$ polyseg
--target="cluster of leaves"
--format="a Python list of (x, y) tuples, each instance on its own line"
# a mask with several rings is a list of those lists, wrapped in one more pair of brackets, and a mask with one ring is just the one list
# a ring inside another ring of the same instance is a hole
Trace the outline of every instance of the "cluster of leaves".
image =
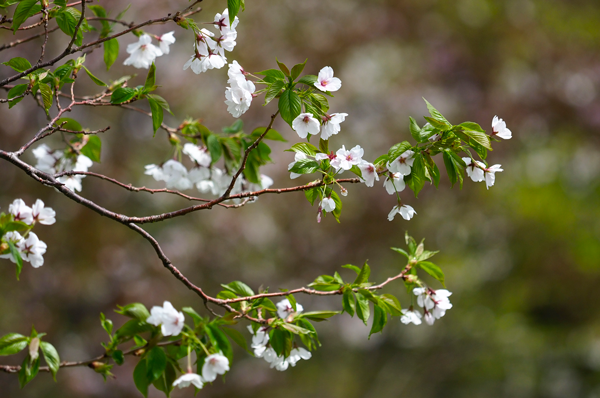
[[(339, 313), (338, 311), (319, 311), (296, 313), (297, 303), (292, 294), (286, 296), (294, 310), (294, 314), (285, 319), (279, 318), (277, 314), (277, 308), (273, 301), (266, 297), (244, 301), (240, 301), (230, 304), (233, 308), (242, 313), (258, 318), (267, 319), (270, 339), (269, 344), (279, 356), (287, 357), (296, 344), (294, 340), (296, 335), (310, 351), (320, 346), (316, 330), (310, 321), (318, 322), (323, 321)], [(241, 281), (235, 281), (221, 286), (225, 289), (219, 293), (216, 297), (224, 300), (255, 296), (254, 291)], [(257, 322), (251, 325), (255, 332), (260, 326)], [(269, 292), (261, 289), (260, 294)]]
[(45, 333), (38, 333), (33, 326), (30, 336), (26, 336), (16, 333), (11, 333), (0, 337), (0, 356), (14, 355), (28, 348), (27, 353), (21, 365), (21, 368), (18, 374), (19, 383), (22, 388), (38, 375), (41, 359), (39, 353), (41, 349), (46, 364), (56, 381), (56, 375), (60, 367), (60, 358), (58, 353), (53, 345), (41, 340)]
[[(246, 342), (243, 336), (235, 329), (228, 327), (236, 323), (231, 315), (211, 320), (201, 316), (191, 307), (184, 307), (182, 311), (193, 319), (194, 327), (186, 325), (180, 335), (165, 338), (161, 334), (160, 328), (146, 322), (150, 314), (144, 305), (140, 303), (134, 303), (118, 308), (116, 312), (130, 319), (115, 331), (111, 320), (101, 314), (101, 324), (109, 337), (109, 341), (102, 344), (106, 351), (106, 357), (111, 359), (115, 364), (120, 365), (124, 364), (125, 354), (120, 347), (131, 342), (135, 344), (126, 351), (140, 358), (134, 370), (133, 376), (136, 387), (146, 397), (150, 384), (168, 396), (173, 388), (173, 383), (177, 377), (177, 372), (186, 373), (187, 369), (181, 367), (180, 361), (192, 352), (196, 353), (196, 361), (195, 365), (198, 369), (197, 373), (201, 373), (201, 368), (208, 353), (215, 353), (222, 352), (231, 362), (233, 358), (233, 351), (230, 339), (247, 350)], [(107, 361), (94, 363), (92, 368), (104, 377), (111, 376), (111, 370), (114, 365)]]

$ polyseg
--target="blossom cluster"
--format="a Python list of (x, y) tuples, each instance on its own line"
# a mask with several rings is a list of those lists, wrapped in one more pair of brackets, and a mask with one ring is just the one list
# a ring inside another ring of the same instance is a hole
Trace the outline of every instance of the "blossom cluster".
[(433, 325), (436, 319), (439, 319), (445, 315), (445, 311), (453, 307), (448, 298), (452, 293), (445, 289), (434, 290), (426, 287), (419, 287), (412, 290), (417, 299), (418, 305), (423, 308), (423, 316), (411, 306), (409, 310), (403, 308), (402, 313), (401, 322), (405, 324), (412, 323), (419, 326), (422, 322), (422, 317), (428, 325)]
[[(145, 166), (145, 174), (152, 176), (157, 181), (164, 181), (168, 189), (187, 190), (195, 187), (202, 193), (210, 193), (216, 196), (223, 195), (231, 183), (233, 177), (223, 170), (217, 167), (211, 167), (211, 158), (206, 147), (197, 145), (190, 143), (186, 143), (182, 150), (194, 163), (194, 167), (189, 170), (179, 161), (171, 159), (161, 165), (151, 164)], [(273, 184), (273, 180), (269, 177), (265, 175), (261, 175), (261, 180), (260, 184), (251, 184), (242, 177), (238, 177), (231, 191), (232, 195), (248, 191), (255, 191), (268, 188)]]
[(194, 53), (188, 61), (184, 65), (183, 70), (191, 68), (194, 73), (199, 74), (205, 72), (210, 69), (221, 69), (227, 62), (225, 55), (225, 51), (231, 52), (234, 48), (236, 44), (237, 34), (236, 28), (240, 20), (236, 16), (232, 24), (230, 24), (228, 8), (222, 14), (216, 13), (213, 24), (219, 29), (220, 37), (214, 38), (215, 34), (207, 29), (201, 29), (197, 32), (194, 47)]
[[(274, 349), (270, 345), (269, 340), (268, 327), (259, 327), (255, 332), (249, 324), (248, 329), (252, 336), (252, 347), (257, 358), (262, 358), (269, 363), (271, 368), (274, 368), (280, 371), (285, 371), (290, 366), (294, 367), (301, 359), (307, 360), (311, 358), (312, 354), (303, 347), (296, 347), (292, 348), (288, 357), (286, 358), (282, 355), (278, 356)], [(302, 312), (303, 308), (300, 304), (296, 304), (296, 312), (287, 298), (277, 303), (277, 314), (281, 319), (288, 320), (298, 313)]]
[(232, 86), (226, 88), (225, 95), (226, 98), (225, 103), (228, 107), (227, 109), (234, 117), (238, 118), (247, 111), (250, 107), (254, 94), (256, 88), (253, 82), (245, 78), (247, 73), (235, 60), (229, 65), (228, 76), (229, 76), (228, 83)]
[(174, 31), (172, 31), (159, 36), (154, 36), (159, 43), (158, 47), (152, 44), (152, 37), (148, 34), (143, 34), (139, 37), (138, 42), (129, 44), (126, 50), (130, 55), (124, 62), (124, 65), (131, 65), (137, 68), (143, 68), (148, 69), (158, 56), (169, 54), (170, 50), (169, 46), (175, 42)]
[(15, 199), (8, 209), (9, 215), (12, 216), (12, 221), (23, 223), (25, 228), (20, 230), (23, 234), (15, 230), (5, 232), (3, 236), (0, 236), (0, 258), (9, 259), (14, 263), (17, 263), (16, 254), (10, 248), (11, 244), (17, 251), (22, 260), (32, 263), (30, 264), (35, 268), (42, 266), (44, 262), (43, 256), (47, 249), (47, 244), (41, 241), (35, 233), (31, 231), (35, 224), (51, 225), (55, 223), (55, 217), (56, 213), (53, 209), (46, 207), (43, 201), (39, 199), (34, 203), (32, 207), (27, 206), (22, 199)]
[[(68, 171), (87, 172), (89, 167), (93, 164), (92, 160), (83, 154), (74, 154), (60, 150), (52, 150), (45, 144), (41, 144), (32, 151), (37, 160), (36, 169), (50, 174), (54, 174)], [(61, 176), (57, 179), (69, 189), (73, 191), (82, 191), (82, 186), (81, 182), (85, 175)]]

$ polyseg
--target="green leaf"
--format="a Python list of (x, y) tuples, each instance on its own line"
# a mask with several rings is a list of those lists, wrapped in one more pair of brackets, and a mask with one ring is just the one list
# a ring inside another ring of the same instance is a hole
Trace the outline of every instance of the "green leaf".
[(323, 321), (335, 315), (337, 315), (341, 313), (338, 311), (314, 311), (310, 312), (302, 313), (301, 316), (303, 318), (307, 318), (314, 321), (318, 322)]
[(270, 339), (270, 343), (272, 347), (278, 355), (282, 355), (285, 353), (286, 345), (286, 341), (288, 336), (288, 332), (276, 328), (271, 331), (269, 335)]
[(234, 281), (230, 283), (225, 285), (226, 284), (221, 284), (222, 287), (238, 295), (243, 297), (255, 295), (254, 291), (248, 286), (242, 282), (238, 281)]
[(410, 122), (409, 125), (409, 129), (412, 136), (418, 143), (423, 142), (425, 141), (421, 141), (421, 129), (418, 125), (416, 121), (411, 117), (409, 117)]
[(396, 248), (392, 247), (391, 249), (401, 254), (407, 258), (408, 259), (410, 259), (409, 254), (407, 252), (400, 248)]
[(311, 206), (314, 205), (315, 200), (319, 198), (320, 198), (320, 189), (316, 187), (304, 190), (304, 192), (306, 199), (310, 202)]
[(83, 131), (83, 128), (80, 123), (73, 119), (69, 118), (60, 118), (55, 122), (55, 126), (61, 126), (62, 124), (62, 128), (67, 130), (74, 131)]
[(19, 72), (23, 72), (31, 68), (32, 66), (28, 60), (24, 58), (20, 57), (16, 57), (6, 62), (3, 62), (2, 64), (10, 67), (16, 71)]
[(358, 318), (362, 320), (366, 326), (368, 320), (370, 316), (370, 312), (369, 303), (368, 299), (361, 293), (355, 293), (357, 302), (356, 311)]
[(234, 23), (232, 22), (236, 19), (235, 18), (238, 13), (242, 3), (242, 0), (227, 0), (227, 5), (228, 5), (230, 25)]
[(99, 137), (95, 135), (88, 136), (88, 141), (86, 145), (81, 149), (81, 153), (89, 158), (93, 161), (99, 163), (101, 156), (101, 149), (102, 143)]
[(303, 159), (295, 162), (292, 168), (287, 171), (299, 174), (308, 174), (316, 172), (319, 168), (319, 163), (313, 160), (309, 159)]
[(40, 0), (22, 0), (17, 7), (14, 14), (12, 27), (14, 34), (17, 30), (30, 15), (39, 1)]
[[(78, 24), (81, 17), (81, 12), (74, 8), (70, 7), (58, 13), (55, 19), (58, 25), (63, 32), (72, 38), (75, 34), (75, 30)], [(85, 22), (77, 29), (76, 38), (74, 44), (77, 46), (81, 46), (83, 39), (83, 29)]]
[(13, 98), (18, 97), (22, 95), (27, 91), (28, 85), (29, 84), (19, 84), (9, 90), (8, 95), (9, 109), (24, 99), (24, 97), (18, 98), (11, 100)]
[(485, 130), (478, 124), (474, 122), (464, 122), (463, 124), (462, 122), (459, 126), (465, 130), (475, 131), (483, 133), (485, 133)]
[(344, 290), (342, 301), (344, 311), (348, 313), (351, 317), (353, 317), (356, 309), (356, 302), (352, 291), (353, 290), (348, 288)]
[(170, 395), (170, 393), (173, 389), (173, 382), (177, 379), (175, 368), (171, 362), (167, 362), (165, 370), (163, 374), (157, 379), (153, 383), (154, 387), (165, 394), (168, 398)]
[(389, 159), (392, 161), (394, 160), (408, 150), (412, 149), (412, 145), (407, 141), (402, 142), (394, 145), (389, 149), (388, 154)]
[(156, 67), (154, 62), (153, 62), (149, 69), (146, 80), (144, 86), (145, 90), (151, 91), (154, 89), (156, 81)]
[(114, 63), (118, 57), (119, 53), (119, 43), (117, 39), (110, 39), (104, 43), (104, 61), (108, 71)]
[(290, 72), (287, 66), (279, 61), (278, 60), (276, 57), (276, 61), (280, 69), (283, 73), (284, 75), (289, 77), (290, 76)]
[(28, 354), (24, 359), (21, 365), (21, 369), (18, 374), (19, 383), (21, 388), (28, 384), (38, 373), (39, 369), (40, 359), (39, 357), (32, 361), (30, 356)]
[(321, 109), (322, 112), (327, 112), (329, 109), (328, 99), (323, 94), (317, 93), (312, 93), (310, 97), (311, 102), (316, 106)]
[(440, 122), (447, 124), (447, 125), (451, 125), (445, 117), (435, 108), (424, 98), (423, 98), (426, 103), (429, 112), (432, 118)]
[(275, 80), (274, 82), (269, 85), (267, 90), (265, 94), (265, 101), (264, 105), (266, 105), (279, 94), (284, 87), (285, 85), (285, 81), (281, 80)]
[(334, 201), (336, 206), (332, 213), (332, 214), (338, 223), (340, 223), (339, 217), (341, 216), (342, 204), (341, 200), (338, 194), (334, 191), (331, 192), (331, 197)]
[(14, 333), (9, 334), (5, 335), (0, 338), (0, 356), (4, 356), (11, 355), (15, 354), (23, 350), (28, 344), (28, 338), (20, 334)]
[(83, 67), (87, 74), (92, 80), (96, 85), (104, 87), (108, 85), (91, 73), (87, 67), (83, 66)]
[[(146, 96), (147, 98), (151, 98), (159, 104), (161, 108), (162, 108), (171, 114), (173, 114), (170, 109), (168, 102), (162, 97), (156, 94), (147, 94)], [(201, 125), (200, 126), (206, 129), (207, 128)]]
[(286, 150), (286, 151), (290, 152), (303, 153), (310, 156), (315, 156), (319, 151), (320, 150), (313, 145), (309, 143), (298, 143), (293, 145), (290, 149)]
[(150, 313), (144, 305), (140, 303), (132, 303), (122, 307), (118, 305), (118, 310), (115, 310), (116, 313), (135, 319), (146, 322), (145, 321), (150, 317)]
[(231, 344), (227, 338), (227, 335), (218, 327), (213, 324), (208, 324), (205, 329), (214, 346), (215, 345), (228, 359), (231, 364), (233, 360), (233, 352)]
[(434, 278), (439, 281), (445, 286), (445, 277), (443, 271), (436, 265), (430, 262), (426, 261), (419, 261), (418, 266)]
[(357, 276), (357, 277), (353, 283), (355, 285), (364, 283), (369, 281), (368, 280), (370, 275), (370, 269), (369, 265), (365, 262), (365, 263), (360, 271)]
[(279, 80), (285, 81), (285, 76), (280, 70), (274, 69), (269, 69), (261, 72), (258, 72), (257, 74), (266, 76), (262, 79), (267, 82), (272, 83), (278, 80)]
[(194, 325), (196, 326), (203, 323), (204, 321), (202, 317), (191, 307), (183, 307), (181, 311), (189, 315), (194, 321)]
[(445, 131), (449, 130), (452, 126), (443, 122), (442, 122), (430, 117), (424, 117), (434, 128), (443, 131)]
[(40, 344), (40, 347), (44, 356), (44, 358), (52, 374), (55, 381), (56, 381), (56, 373), (58, 372), (60, 365), (60, 359), (59, 355), (57, 351), (53, 345), (47, 342), (42, 341)]
[(148, 393), (148, 388), (152, 381), (148, 379), (148, 374), (146, 364), (146, 359), (141, 359), (135, 368), (133, 374), (134, 382), (137, 389), (141, 392), (144, 397), (147, 397)]
[(167, 359), (165, 354), (163, 350), (159, 347), (153, 347), (148, 353), (146, 357), (146, 365), (147, 379), (150, 383), (160, 377), (164, 371), (166, 367)]
[(390, 294), (384, 294), (379, 297), (381, 305), (385, 306), (385, 310), (393, 316), (401, 316), (402, 314), (401, 310), (402, 310), (400, 303), (396, 297)]
[(128, 101), (135, 97), (137, 91), (133, 89), (128, 87), (120, 87), (113, 92), (111, 96), (111, 103), (114, 104), (120, 104)]
[(152, 116), (153, 134), (155, 135), (157, 131), (161, 126), (163, 121), (164, 116), (163, 109), (157, 101), (153, 98), (148, 95), (147, 98), (151, 111)]
[(245, 350), (249, 352), (250, 352), (248, 348), (246, 340), (242, 334), (238, 331), (234, 329), (225, 327), (221, 329), (226, 335), (227, 335), (237, 344)]
[(469, 130), (462, 126), (466, 123), (464, 123), (459, 126), (463, 127), (463, 133), (473, 140), (474, 141), (486, 149), (491, 151), (492, 149), (489, 136), (483, 132), (476, 130)]
[(440, 179), (440, 172), (436, 164), (428, 153), (424, 157), (424, 162), (426, 169), (427, 173), (429, 176), (429, 180), (432, 181), (435, 187), (438, 188)]
[(458, 172), (455, 166), (452, 156), (447, 153), (449, 152), (443, 152), (443, 158), (446, 169), (451, 183), (452, 188), (454, 185), (458, 180)]
[[(264, 139), (275, 141), (287, 142), (287, 140), (277, 131), (271, 128), (264, 137)], [(259, 137), (265, 132), (266, 128), (267, 127), (258, 127), (251, 133), (251, 137), (255, 139)]]
[(221, 156), (222, 154), (222, 147), (220, 142), (218, 138), (219, 137), (214, 134), (212, 134), (208, 136), (207, 142), (207, 146), (211, 156), (212, 162), (213, 163), (217, 162)]
[(425, 182), (425, 169), (422, 154), (415, 154), (414, 157), (414, 161), (411, 170), (411, 174), (405, 179), (406, 183), (413, 191), (416, 197), (418, 197), (418, 194), (424, 186)]
[(8, 243), (10, 251), (11, 254), (16, 261), (16, 275), (18, 281), (23, 266), (23, 262), (20, 251), (17, 248), (14, 243), (9, 241)]
[(303, 63), (299, 64), (297, 64), (292, 68), (291, 72), (291, 76), (292, 80), (295, 80), (302, 72), (306, 64), (307, 60), (307, 58)]
[(109, 336), (112, 336), (113, 324), (111, 320), (110, 319), (106, 319), (105, 315), (102, 313), (100, 313), (100, 317), (101, 323), (102, 328), (106, 331)]
[(372, 334), (382, 331), (384, 327), (387, 322), (387, 315), (385, 311), (379, 306), (378, 305), (374, 305), (374, 318), (373, 322), (372, 327), (369, 334), (369, 339)]
[(301, 105), (302, 103), (300, 97), (292, 90), (286, 90), (280, 97), (278, 105), (280, 112), (282, 118), (291, 126), (292, 122), (301, 112)]
[(358, 267), (350, 264), (345, 264), (347, 265), (343, 265), (342, 268), (350, 269), (356, 272), (357, 276), (362, 271), (361, 268)]
[(298, 83), (304, 84), (310, 86), (310, 87), (314, 87), (314, 83), (316, 83), (318, 78), (317, 76), (313, 75), (306, 75), (304, 76), (298, 80)]
[(132, 338), (136, 334), (137, 334), (153, 330), (155, 327), (142, 321), (136, 319), (132, 319), (128, 321), (115, 332), (115, 338), (120, 340), (125, 339)]
[(284, 323), (280, 326), (293, 334), (302, 335), (310, 334), (313, 333), (309, 330), (291, 323)]
[[(116, 350), (112, 352), (111, 356), (115, 363), (120, 366), (123, 365), (124, 361), (124, 355), (123, 351), (119, 350)], [(136, 345), (143, 346), (146, 344), (144, 339), (143, 339), (136, 335), (134, 338)], [(144, 344), (138, 344), (138, 340), (140, 340), (144, 341)]]
[(52, 89), (48, 86), (45, 84), (40, 83), (39, 88), (42, 98), (45, 110), (48, 111), (52, 105), (53, 101), (53, 96)]

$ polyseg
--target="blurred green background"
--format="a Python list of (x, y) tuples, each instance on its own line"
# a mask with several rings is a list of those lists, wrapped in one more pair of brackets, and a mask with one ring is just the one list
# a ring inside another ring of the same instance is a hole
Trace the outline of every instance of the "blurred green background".
[[(435, 326), (404, 326), (395, 318), (382, 333), (367, 340), (368, 328), (346, 314), (317, 325), (323, 346), (307, 360), (281, 374), (239, 349), (225, 383), (219, 380), (199, 393), (205, 397), (311, 396), (436, 398), (449, 397), (600, 397), (600, 203), (598, 199), (600, 164), (600, 4), (595, 0), (558, 1), (410, 0), (369, 1), (347, 0), (248, 0), (238, 28), (238, 46), (228, 57), (253, 72), (275, 67), (275, 57), (289, 65), (308, 59), (305, 72), (316, 74), (322, 66), (331, 65), (344, 84), (331, 102), (331, 111), (349, 113), (331, 147), (362, 145), (370, 161), (396, 143), (410, 138), (407, 117), (426, 115), (423, 95), (453, 123), (471, 120), (489, 129), (494, 114), (505, 119), (515, 138), (498, 144), (487, 160), (504, 166), (493, 189), (468, 181), (462, 190), (450, 189), (445, 172), (439, 189), (425, 187), (417, 201), (407, 189), (401, 197), (419, 213), (412, 221), (385, 219), (395, 200), (381, 187), (350, 186), (339, 225), (330, 216), (317, 225), (315, 211), (301, 193), (263, 198), (238, 210), (213, 209), (148, 227), (183, 273), (214, 296), (222, 283), (240, 279), (253, 287), (290, 288), (305, 285), (322, 273), (332, 273), (346, 263), (360, 264), (368, 259), (377, 280), (399, 272), (404, 259), (388, 247), (403, 246), (404, 231), (426, 240), (427, 249), (442, 251), (433, 260), (444, 269), (453, 307)], [(57, 211), (57, 224), (35, 230), (48, 245), (44, 267), (35, 270), (26, 264), (19, 283), (14, 280), (14, 266), (5, 259), (0, 266), (0, 335), (12, 332), (27, 334), (34, 323), (66, 360), (83, 360), (102, 353), (99, 312), (103, 312), (119, 326), (125, 319), (111, 311), (116, 305), (139, 301), (150, 307), (169, 299), (178, 308), (189, 305), (206, 314), (199, 298), (183, 287), (163, 268), (149, 245), (133, 232), (82, 207), (31, 180), (5, 162), (0, 162), (0, 205), (4, 211), (16, 196), (31, 204), (38, 196)], [(70, 115), (92, 129), (112, 126), (103, 136), (102, 162), (90, 169), (136, 185), (162, 186), (143, 174), (143, 165), (168, 159), (170, 148), (162, 131), (153, 140), (150, 118), (120, 109), (78, 109)], [(147, 28), (158, 35), (174, 29), (177, 40), (170, 55), (157, 59), (159, 93), (169, 101), (176, 117), (166, 115), (165, 122), (176, 127), (185, 116), (199, 117), (214, 131), (234, 122), (223, 103), (227, 69), (197, 75), (180, 69), (191, 54), (193, 36), (172, 24)], [(107, 383), (88, 368), (60, 370), (57, 384), (45, 373), (21, 391), (15, 375), (0, 374), (1, 397), (137, 397), (131, 374), (137, 360), (130, 357)], [(87, 177), (82, 194), (115, 211), (133, 215), (147, 215), (185, 207), (186, 202), (175, 197), (128, 192)], [(0, 149), (16, 150), (45, 122), (43, 114), (28, 97), (10, 111), (0, 105)], [(273, 145), (273, 164), (263, 168), (279, 187), (293, 186), (285, 169), (294, 156), (283, 150), (299, 139), (289, 127), (278, 120), (275, 127), (291, 141)], [(134, 0), (124, 19), (141, 21), (185, 8), (187, 0), (151, 2)], [(90, 53), (86, 64), (104, 80), (139, 71), (135, 84), (143, 84), (145, 71), (122, 66), (125, 46), (135, 38), (121, 37), (121, 56), (109, 73), (104, 69), (101, 50)], [(267, 124), (275, 103), (263, 108), (258, 98), (243, 118), (247, 131)], [(340, 299), (322, 300), (298, 296), (306, 310), (341, 309)], [(15, 56), (37, 57), (40, 41), (0, 53), (2, 63)], [(225, 1), (206, 0), (196, 21), (209, 21), (225, 7)], [(66, 45), (66, 36), (57, 31), (48, 51), (55, 55)], [(388, 287), (407, 306), (410, 300), (401, 284)], [(125, 1), (101, 1), (114, 15), (126, 6)], [(84, 77), (77, 87), (82, 96), (98, 90)], [(173, 397), (192, 397), (190, 389), (174, 391)], [(0, 43), (14, 40), (11, 32), (2, 30)], [(20, 363), (22, 357), (2, 358), (2, 364)], [(59, 136), (51, 138), (47, 144), (61, 148)], [(0, 79), (13, 74), (2, 65)], [(35, 164), (30, 152), (23, 157)]]

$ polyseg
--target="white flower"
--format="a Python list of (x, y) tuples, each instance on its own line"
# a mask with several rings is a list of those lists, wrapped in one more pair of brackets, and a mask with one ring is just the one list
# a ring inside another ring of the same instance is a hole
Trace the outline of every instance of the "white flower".
[(435, 321), (435, 317), (429, 312), (426, 311), (424, 315), (424, 319), (428, 325), (433, 325)]
[(162, 167), (163, 177), (167, 188), (174, 188), (178, 190), (184, 190), (189, 189), (193, 186), (187, 175), (187, 169), (179, 162), (175, 160), (171, 159), (164, 163)]
[(326, 198), (323, 198), (323, 199), (320, 204), (320, 208), (321, 207), (323, 211), (328, 212), (332, 212), (335, 210), (336, 206), (335, 201), (330, 197)]
[(401, 319), (400, 319), (403, 324), (408, 324), (412, 323), (416, 325), (420, 325), (422, 322), (421, 320), (422, 316), (420, 312), (415, 311), (411, 308), (410, 310), (406, 309), (402, 309), (402, 314)]
[(254, 82), (239, 78), (235, 79), (230, 79), (231, 87), (227, 87), (225, 93), (226, 98), (225, 103), (228, 106), (227, 111), (235, 117), (238, 118), (249, 109), (253, 98), (253, 94), (255, 90)]
[(379, 181), (379, 177), (374, 165), (364, 160), (363, 160), (358, 166), (361, 171), (363, 181), (367, 187), (373, 187), (375, 180)]
[(219, 29), (223, 33), (234, 32), (239, 22), (237, 15), (234, 19), (233, 24), (230, 25), (229, 15), (229, 11), (226, 7), (222, 14), (217, 13), (214, 19), (214, 23)]
[(56, 222), (55, 215), (56, 215), (55, 211), (51, 208), (45, 208), (44, 202), (38, 198), (32, 207), (32, 216), (34, 221), (44, 225), (51, 225)]
[(203, 387), (203, 383), (202, 379), (199, 375), (192, 373), (186, 373), (181, 376), (173, 382), (173, 387), (177, 386), (181, 389), (190, 386), (192, 383), (196, 388), (200, 389)]
[(391, 162), (387, 162), (387, 167), (389, 171), (394, 173), (398, 173), (404, 176), (408, 176), (411, 172), (411, 168), (414, 162), (414, 156), (413, 158), (414, 152), (411, 150), (407, 150), (398, 157)]
[(345, 117), (349, 115), (345, 113), (335, 113), (330, 115), (326, 115), (323, 119), (323, 124), (321, 138), (324, 140), (328, 140), (331, 136), (339, 133), (340, 129), (340, 125), (345, 119)]
[(493, 128), (492, 136), (496, 135), (501, 138), (506, 139), (511, 139), (512, 137), (512, 132), (506, 127), (506, 123), (502, 119), (497, 117), (498, 116), (494, 116), (492, 123), (492, 130)]
[(290, 353), (289, 357), (286, 359), (289, 364), (293, 367), (297, 364), (296, 363), (302, 359), (307, 360), (311, 358), (312, 356), (311, 352), (302, 347), (297, 347), (299, 348), (293, 348)]
[(219, 69), (223, 67), (226, 63), (226, 61), (227, 61), (225, 57), (219, 54), (218, 54), (210, 52), (208, 56), (204, 58), (204, 62), (207, 64), (206, 67), (208, 69)]
[(242, 66), (235, 60), (230, 64), (229, 65), (228, 72), (228, 76), (229, 78), (228, 83), (233, 84), (239, 80), (246, 80), (245, 77), (245, 72)]
[(210, 178), (210, 169), (206, 167), (194, 167), (193, 169), (189, 170), (188, 174), (188, 178), (192, 184), (195, 184), (197, 188), (199, 183), (206, 180)]
[[(13, 231), (9, 231), (11, 232), (6, 232), (2, 238), (6, 243), (10, 242), (14, 244), (18, 250), (21, 242), (24, 240), (22, 236), (17, 232)], [(10, 259), (13, 263), (17, 262), (15, 257), (14, 257), (10, 251), (8, 253), (0, 255), (0, 258), (6, 259)]]
[(55, 167), (63, 155), (57, 151), (53, 152), (46, 144), (41, 144), (32, 151), (37, 160), (37, 163), (35, 167), (39, 170), (47, 173), (54, 174), (56, 171)]
[(331, 161), (331, 166), (338, 170), (340, 169), (346, 170), (350, 170), (354, 165), (358, 165), (362, 163), (362, 157), (365, 151), (358, 145), (347, 151), (343, 145), (336, 153), (336, 157)]
[(314, 135), (319, 134), (320, 130), (320, 125), (317, 119), (310, 113), (300, 113), (292, 122), (292, 127), (294, 131), (296, 131), (300, 138), (304, 139), (309, 134)]
[[(306, 154), (300, 152), (296, 152), (295, 154), (295, 158), (294, 162), (293, 162), (288, 165), (288, 171), (292, 169), (296, 163), (297, 162), (301, 160), (307, 160), (308, 158)], [(290, 176), (291, 179), (295, 179), (301, 176), (301, 174), (299, 174), (292, 172), (291, 171)]]
[(161, 329), (163, 336), (176, 336), (180, 334), (184, 326), (184, 316), (182, 312), (178, 312), (169, 301), (164, 301), (163, 307), (155, 306), (151, 309), (151, 316), (146, 319), (146, 322), (155, 326), (161, 325)]
[(203, 73), (204, 72), (208, 69), (202, 59), (203, 58), (202, 56), (198, 54), (194, 54), (183, 66), (183, 70), (185, 70), (191, 67), (192, 71), (197, 74)]
[(260, 179), (260, 188), (263, 189), (267, 189), (272, 186), (274, 182), (273, 179), (268, 176), (261, 174)]
[(472, 159), (467, 157), (463, 157), (462, 159), (465, 163), (467, 167), (466, 168), (467, 175), (475, 182), (480, 182), (484, 180), (484, 172), (482, 168), (485, 168), (485, 166), (482, 162), (476, 161), (473, 163)]
[(84, 176), (78, 175), (73, 175), (71, 176), (67, 176), (59, 177), (58, 180), (59, 182), (63, 183), (65, 187), (72, 191), (74, 191), (81, 192), (82, 188), (82, 184), (81, 182)]
[(338, 78), (334, 77), (334, 72), (332, 68), (327, 66), (320, 70), (317, 80), (313, 85), (320, 90), (325, 92), (329, 91), (331, 92), (339, 90), (341, 87), (342, 81)]
[(393, 195), (397, 192), (402, 192), (405, 188), (405, 183), (403, 177), (400, 173), (389, 173), (386, 177), (384, 181), (384, 186), (388, 194)]
[(218, 375), (222, 375), (229, 371), (229, 362), (228, 358), (223, 355), (219, 353), (210, 355), (206, 358), (202, 370), (202, 378), (207, 382), (211, 382), (215, 380)]
[(294, 310), (288, 298), (283, 300), (277, 303), (277, 313), (280, 318), (285, 319), (291, 314), (294, 313), (300, 313), (303, 311), (303, 306), (297, 303), (296, 304), (296, 311), (294, 312)]
[(13, 215), (15, 221), (21, 221), (25, 223), (30, 225), (33, 223), (33, 219), (32, 208), (26, 205), (22, 199), (15, 199), (12, 204), (10, 204), (8, 209), (9, 213)]
[(495, 173), (498, 172), (502, 172), (503, 170), (500, 164), (497, 164), (485, 169), (485, 178), (487, 190), (489, 187), (493, 186), (495, 182)]
[(224, 51), (232, 52), (236, 45), (237, 32), (229, 32), (221, 35), (216, 41), (217, 45), (216, 49), (220, 55), (224, 57)]
[(256, 357), (262, 357), (265, 353), (267, 349), (267, 345), (269, 341), (269, 336), (267, 332), (267, 327), (259, 327), (256, 332), (254, 332), (251, 325), (248, 325), (248, 329), (252, 335), (253, 334), (251, 347), (254, 349), (254, 353)]
[(174, 31), (173, 31), (166, 33), (157, 38), (157, 40), (159, 43), (159, 47), (163, 54), (169, 54), (170, 50), (169, 46), (175, 42), (176, 40), (174, 36)]
[(24, 260), (29, 261), (34, 268), (37, 268), (43, 265), (44, 262), (43, 255), (46, 252), (47, 246), (44, 242), (39, 240), (36, 234), (31, 231), (28, 235), (26, 240), (20, 240), (18, 248), (21, 253)]
[(191, 160), (197, 162), (201, 166), (205, 167), (209, 167), (211, 163), (211, 156), (206, 147), (200, 147), (191, 143), (186, 143), (183, 148), (182, 152), (190, 157)]
[(435, 319), (439, 319), (445, 315), (445, 311), (453, 307), (448, 298), (452, 293), (445, 289), (439, 289), (435, 291), (427, 288), (413, 288), (413, 294), (417, 296), (417, 304), (425, 309), (425, 320), (428, 324), (432, 325)]
[(145, 166), (145, 174), (148, 175), (152, 176), (156, 181), (164, 181), (164, 175), (161, 167), (157, 165), (153, 164), (151, 164)]
[(391, 221), (394, 219), (395, 215), (399, 213), (402, 217), (403, 219), (408, 220), (412, 219), (415, 214), (417, 214), (415, 210), (411, 206), (407, 205), (402, 205), (404, 206), (399, 207), (396, 205), (391, 211), (388, 215), (388, 220)]
[(143, 68), (148, 69), (156, 57), (163, 55), (163, 51), (151, 43), (151, 38), (148, 34), (144, 34), (139, 37), (139, 41), (136, 43), (132, 43), (127, 46), (127, 52), (131, 55), (124, 61), (124, 65), (132, 65), (136, 68)]

